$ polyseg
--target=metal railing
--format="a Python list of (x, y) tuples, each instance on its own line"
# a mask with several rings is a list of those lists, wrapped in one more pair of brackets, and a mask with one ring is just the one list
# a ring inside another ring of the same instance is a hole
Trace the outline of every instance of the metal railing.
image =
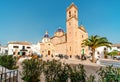
[(114, 61), (110, 60), (99, 60), (100, 64), (103, 65), (109, 66), (112, 65), (113, 67), (117, 67), (120, 68), (120, 61), (116, 61), (112, 60)]
[(4, 67), (0, 66), (0, 82), (18, 82), (18, 70), (9, 70)]

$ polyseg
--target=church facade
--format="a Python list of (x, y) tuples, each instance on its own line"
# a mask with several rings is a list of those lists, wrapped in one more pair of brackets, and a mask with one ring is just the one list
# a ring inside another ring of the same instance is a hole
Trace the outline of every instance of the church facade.
[(48, 33), (49, 32), (46, 32), (43, 38), (41, 43), (40, 44), (41, 50), (40, 48), (40, 53), (43, 55), (56, 55), (61, 54), (70, 56), (71, 55), (75, 55), (88, 54), (88, 47), (82, 47), (81, 44), (84, 39), (88, 38), (88, 34), (83, 25), (80, 25), (79, 27), (78, 22), (78, 9), (75, 4), (72, 3), (67, 9), (66, 12), (66, 32), (67, 30), (66, 34), (63, 29), (59, 28), (57, 30), (54, 34), (54, 36), (50, 37)]

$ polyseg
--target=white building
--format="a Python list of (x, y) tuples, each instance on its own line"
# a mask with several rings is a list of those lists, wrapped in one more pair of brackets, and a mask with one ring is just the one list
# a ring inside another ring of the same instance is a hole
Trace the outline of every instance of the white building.
[(31, 53), (32, 52), (31, 47), (32, 44), (28, 42), (24, 41), (26, 42), (9, 42), (8, 45), (8, 54), (11, 55), (27, 55)]
[(11, 55), (30, 55), (34, 53), (35, 54), (40, 54), (40, 43), (34, 44), (32, 44), (28, 42), (24, 41), (25, 42), (9, 42), (8, 45), (8, 54)]
[(39, 42), (36, 44), (32, 44), (31, 49), (33, 54), (34, 53), (40, 55), (40, 43)]
[(111, 50), (108, 51), (118, 50), (120, 53), (120, 44), (113, 44)]
[[(95, 54), (96, 59), (99, 55), (100, 58), (104, 58), (104, 54), (105, 50), (109, 52), (114, 51), (112, 50), (116, 50), (120, 52), (120, 44), (114, 44), (110, 46), (112, 47), (110, 48), (108, 48), (105, 46), (100, 47), (96, 49)], [(117, 54), (120, 55), (120, 53)]]
[(0, 55), (8, 54), (8, 47), (6, 46), (0, 46)]
[(95, 52), (95, 56), (96, 58), (101, 57), (99, 58), (104, 58), (104, 54), (105, 50), (108, 51), (110, 49), (105, 46), (101, 46), (103, 47), (98, 47)]

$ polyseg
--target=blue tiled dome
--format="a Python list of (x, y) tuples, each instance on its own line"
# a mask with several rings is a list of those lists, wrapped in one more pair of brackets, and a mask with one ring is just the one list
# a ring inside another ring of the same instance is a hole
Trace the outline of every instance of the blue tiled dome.
[(56, 32), (65, 32), (62, 30), (64, 29), (58, 28)]
[(44, 38), (49, 38), (48, 32), (46, 32), (44, 36)]
[(46, 34), (45, 33), (44, 38), (49, 38), (49, 36), (50, 35)]

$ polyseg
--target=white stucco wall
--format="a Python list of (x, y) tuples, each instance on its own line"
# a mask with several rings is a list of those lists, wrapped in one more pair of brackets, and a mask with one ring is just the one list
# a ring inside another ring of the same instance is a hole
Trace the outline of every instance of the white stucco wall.
[(5, 46), (0, 46), (0, 54), (8, 54), (5, 52), (8, 52), (8, 47), (7, 46), (3, 47)]
[(36, 54), (40, 55), (40, 43), (39, 42), (36, 44), (32, 44), (31, 49), (33, 53), (38, 53)]
[[(12, 53), (16, 51), (14, 50), (16, 50), (20, 51), (23, 47), (24, 46), (26, 47), (24, 48), (28, 50), (28, 53), (31, 49), (31, 46), (30, 45), (26, 45), (16, 44), (8, 44), (8, 53), (9, 55), (14, 54)], [(18, 48), (13, 48), (13, 46), (18, 46)], [(30, 47), (30, 49), (27, 49), (27, 47)]]
[[(116, 50), (120, 51), (120, 49), (117, 47), (111, 47), (111, 49), (104, 46), (97, 48), (95, 54), (96, 58), (98, 56), (100, 56), (100, 58), (104, 58), (104, 49), (105, 47), (108, 51), (109, 52), (114, 51), (112, 50)], [(99, 51), (99, 55), (98, 53)]]

